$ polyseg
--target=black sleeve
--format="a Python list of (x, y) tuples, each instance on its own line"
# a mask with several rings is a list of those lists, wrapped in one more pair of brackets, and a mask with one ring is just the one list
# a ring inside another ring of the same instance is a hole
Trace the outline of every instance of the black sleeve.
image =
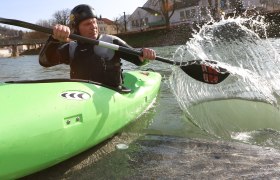
[[(120, 58), (121, 58), (138, 66), (141, 66), (147, 63), (146, 61), (142, 62), (140, 61), (139, 56), (130, 54), (128, 53), (126, 53), (118, 51), (116, 53), (118, 54)], [(113, 40), (113, 42), (114, 44), (125, 47), (133, 49), (133, 48), (124, 41), (117, 37)]]
[(41, 66), (48, 67), (53, 66), (59, 64), (69, 64), (69, 44), (67, 43), (62, 43), (55, 39), (50, 36), (46, 43), (42, 49), (39, 55), (39, 62)]

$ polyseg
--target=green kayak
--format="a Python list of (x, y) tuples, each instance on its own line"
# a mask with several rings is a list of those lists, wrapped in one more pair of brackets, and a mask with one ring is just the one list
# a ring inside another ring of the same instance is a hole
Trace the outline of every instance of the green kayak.
[(124, 73), (124, 86), (130, 90), (119, 90), (108, 88), (96, 83), (78, 80), (66, 80), (60, 79), (12, 82), (0, 83), (0, 100), (2, 104), (1, 108), (0, 145), (0, 179), (15, 179), (33, 173), (51, 166), (69, 158), (107, 139), (112, 136), (129, 123), (141, 115), (155, 99), (159, 90), (161, 79), (161, 75), (155, 72), (139, 71)]

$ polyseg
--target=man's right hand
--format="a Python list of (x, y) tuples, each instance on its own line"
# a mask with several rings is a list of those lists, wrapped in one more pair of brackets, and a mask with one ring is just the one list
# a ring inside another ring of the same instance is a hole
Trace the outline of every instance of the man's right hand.
[(53, 38), (58, 40), (62, 42), (68, 42), (70, 41), (69, 37), (70, 33), (71, 32), (69, 27), (64, 25), (63, 25), (58, 24), (54, 26), (53, 29), (53, 34), (52, 36)]

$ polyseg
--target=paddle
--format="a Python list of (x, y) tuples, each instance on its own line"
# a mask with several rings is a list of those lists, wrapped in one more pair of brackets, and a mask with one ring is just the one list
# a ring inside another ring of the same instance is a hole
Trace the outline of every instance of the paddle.
[[(165, 58), (157, 56), (155, 60), (170, 64), (179, 66), (183, 71), (191, 77), (199, 81), (210, 84), (217, 84), (221, 82), (228, 77), (229, 73), (226, 69), (219, 67), (215, 61), (211, 61), (207, 60), (204, 61), (200, 60), (196, 60), (185, 62), (179, 63), (181, 62), (175, 62)], [(132, 49), (120, 46), (106, 42), (96, 40), (88, 38), (74, 34), (70, 34), (69, 38), (71, 39), (80, 41), (92, 44), (106, 48), (127, 53), (134, 55), (141, 56), (143, 52)], [(0, 23), (17, 26), (30, 29), (41, 32), (49, 34), (53, 34), (53, 30), (50, 28), (48, 28), (22, 21), (2, 18), (0, 16)]]

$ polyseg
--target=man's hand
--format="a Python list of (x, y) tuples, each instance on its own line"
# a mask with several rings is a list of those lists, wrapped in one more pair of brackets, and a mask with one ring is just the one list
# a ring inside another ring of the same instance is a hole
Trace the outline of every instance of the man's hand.
[(139, 57), (142, 62), (146, 59), (149, 60), (154, 60), (156, 57), (156, 52), (154, 50), (147, 48), (143, 48), (142, 51), (143, 56), (141, 56)]
[(53, 33), (52, 37), (55, 39), (56, 39), (62, 42), (70, 42), (69, 36), (71, 31), (70, 32), (70, 28), (67, 26), (58, 24), (54, 26), (53, 29)]

